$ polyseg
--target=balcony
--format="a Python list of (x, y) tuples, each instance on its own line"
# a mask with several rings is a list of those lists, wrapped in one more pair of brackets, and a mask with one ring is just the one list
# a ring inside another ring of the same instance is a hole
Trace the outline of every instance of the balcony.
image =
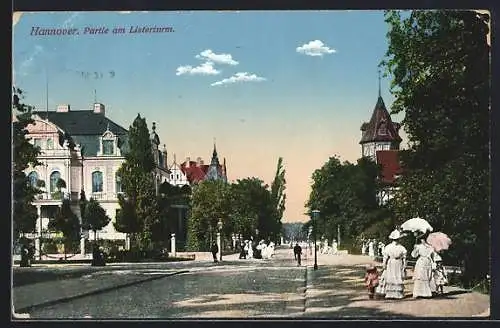
[(100, 201), (118, 201), (118, 194), (121, 194), (119, 193), (114, 193), (94, 192), (89, 195), (94, 199)]
[(48, 192), (43, 192), (35, 196), (35, 202), (38, 201), (49, 201), (60, 202), (64, 199), (68, 199), (71, 200), (72, 198), (70, 193), (68, 192), (61, 192), (57, 191), (52, 193)]

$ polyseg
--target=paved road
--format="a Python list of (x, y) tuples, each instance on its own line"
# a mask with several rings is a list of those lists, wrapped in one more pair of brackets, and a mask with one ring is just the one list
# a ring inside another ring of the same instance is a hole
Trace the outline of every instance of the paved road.
[[(33, 298), (44, 294), (70, 294), (71, 289), (83, 289), (96, 288), (128, 281), (133, 281), (127, 287), (111, 288), (104, 292), (44, 306), (35, 307), (28, 311), (32, 319), (76, 318), (104, 319), (179, 318), (271, 318), (275, 317), (288, 318), (350, 318), (439, 317), (463, 317), (488, 316), (489, 296), (447, 287), (447, 295), (438, 299), (422, 300), (413, 300), (411, 296), (412, 280), (406, 280), (406, 298), (400, 301), (380, 300), (369, 300), (364, 287), (363, 278), (365, 265), (373, 262), (369, 257), (356, 255), (318, 255), (319, 271), (312, 270), (312, 257), (307, 250), (302, 268), (296, 266), (290, 249), (278, 249), (273, 260), (238, 260), (236, 255), (226, 256), (222, 263), (198, 262), (112, 265), (102, 268), (63, 267), (59, 268), (27, 268), (40, 272), (56, 272), (62, 279), (58, 281), (44, 282), (14, 288), (14, 297), (17, 301), (34, 302)], [(167, 277), (163, 275), (187, 269), (189, 272)], [(145, 277), (154, 277), (144, 282)], [(72, 274), (72, 278), (65, 277)]]
[(188, 269), (188, 273), (163, 278), (109, 291), (104, 293), (88, 296), (70, 301), (35, 309), (30, 314), (32, 319), (71, 318), (90, 318), (95, 319), (116, 318), (121, 319), (148, 318), (244, 317), (299, 316), (305, 311), (305, 298), (306, 268), (296, 266), (288, 249), (278, 251), (273, 260), (237, 260), (234, 256), (219, 264), (207, 263), (172, 263), (140, 266), (133, 269), (109, 269), (85, 275), (85, 279), (99, 279), (99, 276), (111, 274), (129, 275), (134, 274), (161, 274), (163, 270), (171, 272), (174, 267)]

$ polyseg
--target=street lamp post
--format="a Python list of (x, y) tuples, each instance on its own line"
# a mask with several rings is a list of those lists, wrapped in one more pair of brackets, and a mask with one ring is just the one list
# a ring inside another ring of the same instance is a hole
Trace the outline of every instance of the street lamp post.
[(317, 219), (318, 215), (319, 217), (320, 211), (318, 210), (314, 210), (312, 211), (313, 225), (313, 229), (314, 247), (314, 270), (316, 270), (318, 269), (317, 258), (317, 252), (316, 237)]
[(219, 250), (219, 260), (222, 261), (222, 251), (221, 234), (223, 225), (222, 220), (223, 219), (219, 219), (217, 225), (218, 229), (217, 238), (217, 242)]

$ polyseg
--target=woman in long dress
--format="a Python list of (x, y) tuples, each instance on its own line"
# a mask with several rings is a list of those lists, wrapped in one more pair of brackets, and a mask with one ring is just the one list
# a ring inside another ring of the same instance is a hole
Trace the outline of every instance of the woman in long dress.
[(384, 247), (383, 254), (385, 293), (385, 298), (390, 299), (400, 299), (404, 298), (404, 276), (406, 264), (406, 259), (407, 251), (405, 247), (401, 245), (398, 241), (403, 235), (397, 230), (395, 230), (388, 236), (392, 241), (391, 243)]
[(435, 250), (425, 240), (425, 235), (420, 237), (420, 243), (415, 245), (413, 250), (411, 256), (417, 259), (414, 269), (413, 278), (414, 285), (413, 290), (413, 298), (422, 297), (432, 297), (432, 293), (434, 288), (432, 280), (433, 279), (432, 270), (433, 269), (432, 264), (433, 262), (432, 257)]

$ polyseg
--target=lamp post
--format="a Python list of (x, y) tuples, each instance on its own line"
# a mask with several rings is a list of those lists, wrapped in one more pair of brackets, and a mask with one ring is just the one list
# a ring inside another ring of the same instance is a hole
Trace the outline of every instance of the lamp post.
[(313, 225), (313, 229), (314, 247), (314, 270), (316, 270), (318, 269), (317, 258), (317, 252), (316, 239), (317, 217), (319, 216), (320, 212), (319, 210), (313, 210), (312, 213)]
[(219, 250), (219, 260), (222, 261), (222, 251), (221, 234), (223, 225), (222, 221), (223, 220), (219, 218), (217, 225), (218, 229), (217, 236), (217, 242)]

